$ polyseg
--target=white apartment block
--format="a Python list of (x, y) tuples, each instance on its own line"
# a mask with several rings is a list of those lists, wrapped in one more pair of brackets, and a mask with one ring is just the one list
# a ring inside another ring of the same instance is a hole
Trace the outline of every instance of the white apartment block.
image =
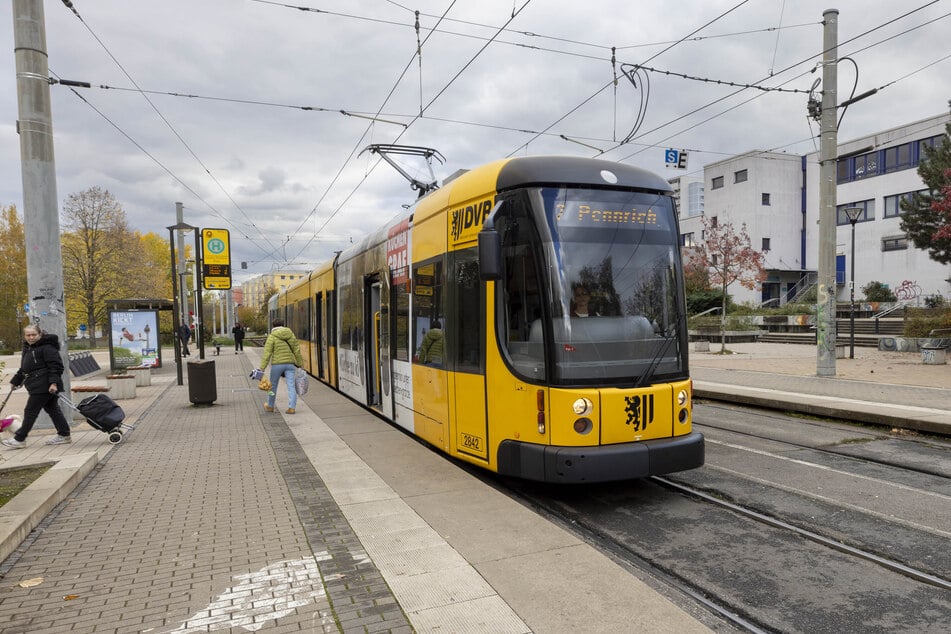
[[(848, 302), (851, 270), (851, 226), (843, 209), (856, 206), (864, 209), (855, 227), (855, 300), (862, 300), (861, 288), (872, 281), (881, 282), (914, 305), (923, 305), (923, 297), (934, 295), (951, 296), (951, 267), (931, 260), (926, 250), (916, 248), (900, 230), (900, 199), (925, 188), (917, 173), (918, 160), (924, 156), (923, 146), (939, 144), (951, 115), (945, 114), (839, 144), (837, 166), (837, 212), (836, 261), (838, 302)], [(784, 304), (815, 279), (818, 265), (819, 177), (818, 152), (802, 156), (779, 153), (754, 151), (705, 166), (704, 171), (705, 198), (703, 216), (689, 216), (681, 210), (682, 243), (688, 247), (702, 240), (702, 217), (721, 223), (732, 223), (737, 230), (745, 223), (753, 248), (760, 249), (765, 255), (767, 278), (759, 289), (751, 291), (735, 283), (728, 289), (735, 302)]]

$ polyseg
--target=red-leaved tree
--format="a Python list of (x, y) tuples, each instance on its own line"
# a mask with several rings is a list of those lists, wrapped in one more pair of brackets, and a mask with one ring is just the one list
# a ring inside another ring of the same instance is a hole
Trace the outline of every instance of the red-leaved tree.
[[(939, 227), (933, 236), (937, 240), (951, 240), (951, 184), (945, 184), (940, 189), (941, 194), (939, 198), (935, 198), (931, 205), (932, 210), (939, 213), (944, 214), (945, 218), (944, 224)], [(951, 183), (951, 167), (944, 172), (945, 181)]]
[(721, 320), (721, 352), (725, 352), (726, 311), (729, 286), (736, 282), (749, 289), (755, 289), (766, 277), (763, 253), (752, 248), (745, 222), (737, 232), (731, 223), (719, 223), (704, 216), (703, 221), (704, 232), (695, 254), (710, 273), (710, 281), (712, 285), (721, 287), (722, 293)]

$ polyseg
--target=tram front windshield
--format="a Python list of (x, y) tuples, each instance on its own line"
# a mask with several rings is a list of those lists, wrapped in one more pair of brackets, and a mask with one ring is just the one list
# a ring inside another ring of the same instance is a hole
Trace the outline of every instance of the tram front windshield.
[(649, 193), (612, 190), (565, 188), (537, 188), (506, 207), (495, 223), (502, 231), (506, 278), (502, 285), (504, 313), (500, 315), (500, 327), (512, 368), (523, 377), (558, 384), (646, 385), (653, 381), (686, 377), (685, 325), (678, 230), (670, 196)]

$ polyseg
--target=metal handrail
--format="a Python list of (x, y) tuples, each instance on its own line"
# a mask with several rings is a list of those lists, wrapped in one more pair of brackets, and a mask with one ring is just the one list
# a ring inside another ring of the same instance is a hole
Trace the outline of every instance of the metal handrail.
[(909, 301), (901, 301), (894, 306), (890, 308), (886, 309), (882, 311), (877, 314), (873, 315), (872, 319), (877, 319), (885, 316), (899, 309), (904, 308), (909, 304)]
[(807, 272), (805, 276), (800, 279), (793, 287), (787, 290), (787, 297), (790, 297), (789, 302), (793, 303), (812, 288), (817, 285), (818, 277), (818, 273)]
[(699, 317), (715, 311), (719, 311), (723, 309), (721, 308), (723, 307), (717, 306), (704, 311), (693, 316), (694, 317)]

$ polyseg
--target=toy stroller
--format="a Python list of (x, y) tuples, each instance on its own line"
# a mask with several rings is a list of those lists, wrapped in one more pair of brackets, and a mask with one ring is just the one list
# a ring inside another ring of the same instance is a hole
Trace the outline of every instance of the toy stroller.
[[(18, 425), (15, 425), (16, 421), (20, 418), (16, 415), (0, 419), (0, 432), (6, 431), (8, 428), (13, 432)], [(13, 385), (0, 404), (0, 412), (2, 412), (6, 405), (15, 388)]]
[(76, 405), (60, 392), (59, 398), (72, 409), (80, 413), (93, 428), (108, 434), (110, 444), (117, 444), (122, 440), (124, 432), (133, 430), (134, 426), (122, 423), (125, 418), (125, 414), (121, 407), (111, 398), (103, 393), (98, 393), (82, 400)]

